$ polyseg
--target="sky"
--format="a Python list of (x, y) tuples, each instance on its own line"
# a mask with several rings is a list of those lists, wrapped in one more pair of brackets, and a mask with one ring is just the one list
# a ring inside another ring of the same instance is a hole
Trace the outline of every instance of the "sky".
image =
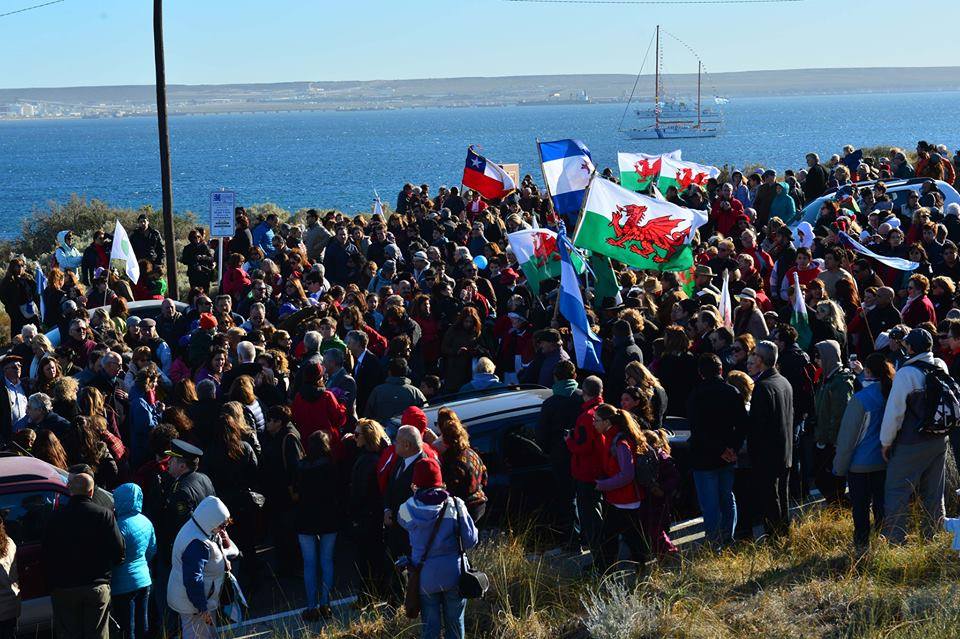
[[(211, 84), (259, 82), (390, 79), (584, 73), (636, 73), (657, 22), (699, 52), (708, 72), (856, 66), (944, 66), (960, 63), (960, 38), (911, 37), (901, 0), (808, 0), (775, 4), (642, 6), (523, 3), (491, 0), (167, 0), (164, 17), (167, 81), (171, 84)], [(65, 0), (60, 3), (0, 19), (0, 88), (153, 84), (152, 0)], [(960, 24), (960, 2), (937, 2), (935, 6), (937, 24)], [(44, 0), (0, 0), (0, 14), (36, 4)], [(696, 71), (679, 57), (667, 72)]]

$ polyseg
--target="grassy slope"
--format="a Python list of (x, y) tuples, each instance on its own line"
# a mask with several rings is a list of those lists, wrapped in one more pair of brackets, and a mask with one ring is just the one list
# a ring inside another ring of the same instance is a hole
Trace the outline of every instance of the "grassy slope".
[[(568, 578), (543, 560), (526, 556), (519, 538), (507, 537), (490, 543), (475, 555), (473, 562), (488, 572), (494, 585), (486, 600), (469, 602), (467, 617), (468, 637), (567, 639), (630, 639), (647, 637), (720, 638), (759, 637), (906, 637), (943, 638), (960, 636), (960, 594), (956, 588), (960, 565), (945, 533), (927, 544), (912, 538), (904, 547), (891, 547), (880, 541), (862, 557), (851, 547), (852, 527), (848, 513), (825, 510), (805, 515), (784, 540), (741, 546), (718, 555), (701, 549), (688, 554), (678, 563), (655, 569), (639, 585), (622, 576)], [(379, 612), (363, 613), (349, 625), (330, 625), (318, 637), (329, 639), (420, 636), (417, 624)]]

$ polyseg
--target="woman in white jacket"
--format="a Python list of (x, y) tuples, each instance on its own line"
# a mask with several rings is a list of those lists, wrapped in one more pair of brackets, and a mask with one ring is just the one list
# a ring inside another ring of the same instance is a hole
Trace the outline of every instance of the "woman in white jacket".
[(219, 605), (220, 595), (226, 573), (230, 570), (230, 559), (240, 554), (225, 532), (230, 513), (224, 503), (216, 497), (208, 496), (201, 501), (178, 533), (173, 545), (172, 566), (167, 586), (167, 600), (170, 607), (180, 615), (183, 639), (212, 639), (215, 635), (215, 613)]

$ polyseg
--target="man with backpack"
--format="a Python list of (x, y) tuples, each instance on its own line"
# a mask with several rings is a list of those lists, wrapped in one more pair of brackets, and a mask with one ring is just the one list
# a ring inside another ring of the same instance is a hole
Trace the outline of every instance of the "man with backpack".
[(909, 515), (910, 499), (916, 490), (923, 508), (923, 534), (928, 540), (937, 531), (944, 517), (945, 459), (949, 430), (957, 427), (956, 420), (960, 405), (960, 387), (949, 375), (946, 364), (932, 355), (933, 337), (923, 328), (913, 328), (905, 338), (908, 358), (896, 373), (886, 405), (880, 435), (883, 454), (888, 463), (885, 487), (885, 503), (886, 513), (883, 533), (889, 541), (899, 544), (904, 543)]

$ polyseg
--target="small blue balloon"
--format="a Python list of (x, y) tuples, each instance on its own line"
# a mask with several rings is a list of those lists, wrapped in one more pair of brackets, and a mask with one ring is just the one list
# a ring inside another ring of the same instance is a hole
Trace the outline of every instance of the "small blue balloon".
[(488, 261), (486, 257), (482, 255), (478, 255), (473, 258), (473, 262), (480, 271), (486, 268), (488, 264)]

